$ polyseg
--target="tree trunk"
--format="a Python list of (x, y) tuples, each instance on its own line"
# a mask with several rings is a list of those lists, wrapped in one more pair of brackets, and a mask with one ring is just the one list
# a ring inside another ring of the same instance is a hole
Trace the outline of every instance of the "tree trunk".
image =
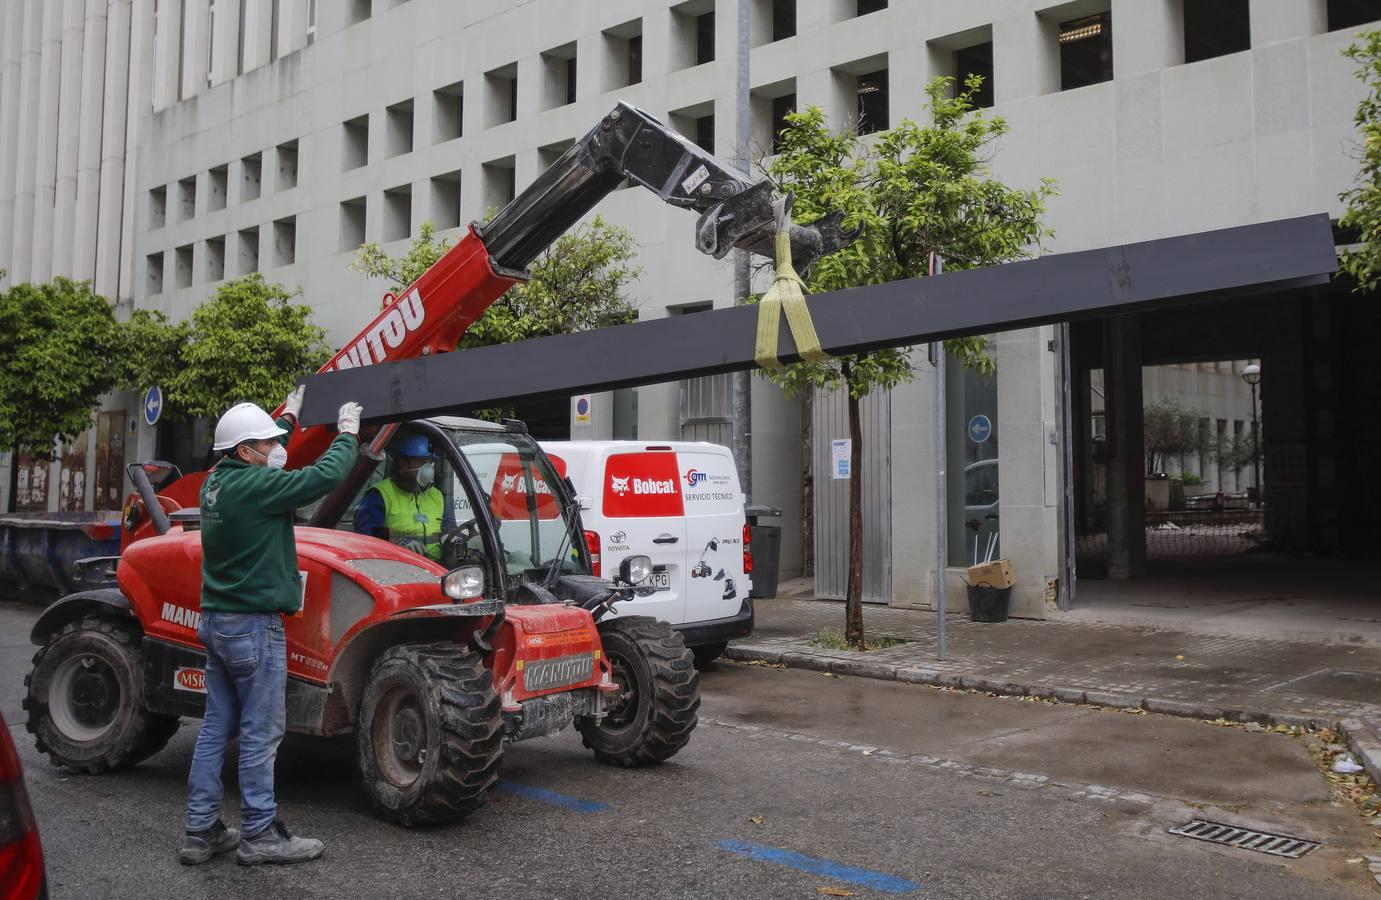
[(17, 445), (11, 452), (11, 463), (9, 475), (9, 486), (6, 511), (12, 513), (17, 510), (17, 498), (18, 476), (19, 457), (20, 451)]
[(801, 424), (803, 437), (802, 452), (802, 493), (801, 497), (802, 509), (801, 513), (802, 531), (802, 577), (814, 577), (814, 526), (813, 507), (814, 487), (813, 464), (813, 400), (814, 388), (808, 387), (802, 392), (801, 409)]
[(862, 546), (863, 536), (861, 482), (861, 450), (862, 436), (859, 400), (852, 396), (851, 367), (846, 361), (842, 366), (845, 388), (848, 392), (847, 405), (850, 440), (849, 517), (849, 539), (845, 636), (847, 643), (864, 648), (864, 627), (862, 613)]

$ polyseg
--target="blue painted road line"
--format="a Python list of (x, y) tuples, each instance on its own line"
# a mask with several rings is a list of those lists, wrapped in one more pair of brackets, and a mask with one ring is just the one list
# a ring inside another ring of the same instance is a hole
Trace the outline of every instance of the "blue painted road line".
[(808, 873), (870, 888), (891, 894), (905, 894), (920, 890), (921, 885), (892, 875), (845, 865), (828, 860), (804, 855), (791, 851), (744, 841), (730, 839), (718, 842), (720, 849), (756, 860), (784, 866)]
[(502, 780), (497, 785), (498, 789), (506, 793), (580, 813), (594, 813), (603, 811), (609, 808), (607, 804), (583, 800), (538, 787)]

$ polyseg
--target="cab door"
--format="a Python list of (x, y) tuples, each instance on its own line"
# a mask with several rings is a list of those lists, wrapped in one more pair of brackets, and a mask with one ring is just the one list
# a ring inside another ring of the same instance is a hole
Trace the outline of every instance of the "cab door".
[[(649, 596), (632, 599), (615, 605), (616, 615), (648, 615), (676, 625), (684, 621), (687, 536), (676, 454), (669, 449), (611, 450), (604, 456), (600, 483), (594, 495), (600, 511), (597, 529), (602, 548), (601, 561), (605, 577), (616, 577), (621, 561), (629, 555), (648, 555), (653, 562), (656, 591)], [(585, 525), (588, 529), (596, 520), (593, 516)]]

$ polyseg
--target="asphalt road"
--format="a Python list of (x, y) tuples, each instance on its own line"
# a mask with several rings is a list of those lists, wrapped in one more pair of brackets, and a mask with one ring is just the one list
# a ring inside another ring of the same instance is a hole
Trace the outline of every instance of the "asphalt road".
[[(96, 777), (76, 776), (39, 758), (22, 724), (22, 682), (33, 649), (26, 640), (36, 609), (0, 602), (0, 708), (17, 740), (42, 834), (53, 898), (146, 897), (819, 897), (822, 887), (863, 897), (1377, 897), (1373, 879), (1353, 859), (1376, 842), (1352, 810), (1334, 802), (1298, 740), (1178, 720), (998, 699), (802, 672), (721, 663), (703, 676), (702, 722), (687, 749), (666, 765), (646, 770), (620, 771), (597, 764), (572, 733), (508, 748), (502, 786), (487, 806), (457, 826), (406, 831), (373, 819), (355, 779), (351, 743), (290, 739), (278, 756), (279, 812), (296, 831), (325, 840), (326, 856), (314, 863), (286, 868), (240, 868), (227, 856), (193, 869), (176, 864), (184, 785), (197, 723), (188, 721), (167, 749), (131, 771)], [(1325, 842), (1302, 860), (1289, 861), (1170, 836), (1165, 829), (1197, 815), (1274, 828)]]

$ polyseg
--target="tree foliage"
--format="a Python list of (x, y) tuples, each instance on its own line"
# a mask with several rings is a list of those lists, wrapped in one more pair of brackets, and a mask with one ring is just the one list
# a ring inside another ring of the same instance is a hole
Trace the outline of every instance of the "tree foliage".
[[(973, 93), (982, 82), (975, 76), (954, 97), (949, 96), (952, 78), (935, 78), (925, 88), (931, 121), (925, 125), (909, 120), (867, 142), (852, 125), (831, 131), (819, 106), (787, 115), (778, 155), (770, 164), (769, 175), (781, 190), (795, 192), (795, 220), (806, 222), (836, 210), (845, 211), (845, 228), (864, 226), (863, 236), (848, 248), (816, 261), (805, 280), (814, 293), (927, 275), (932, 252), (941, 255), (945, 271), (974, 268), (1031, 257), (1051, 231), (1042, 224), (1045, 201), (1057, 191), (1048, 178), (1035, 190), (1014, 189), (991, 177), (988, 161), (995, 141), (1010, 130), (1004, 119), (973, 110)], [(766, 374), (791, 393), (809, 386), (831, 389), (844, 386), (844, 363), (851, 368), (848, 387), (854, 399), (913, 379), (909, 347), (814, 363), (800, 363)], [(989, 375), (996, 366), (981, 335), (950, 340), (945, 346), (971, 367)]]
[[(237, 402), (252, 401), (267, 409), (275, 408), (293, 388), (298, 376), (318, 369), (332, 354), (324, 339), (324, 331), (312, 322), (311, 306), (291, 302), (301, 293), (265, 280), (261, 274), (256, 273), (223, 283), (211, 299), (196, 309), (185, 327), (185, 339), (176, 370), (165, 382), (169, 408), (178, 414), (191, 417), (215, 417)], [(152, 331), (158, 323), (144, 323)]]
[(1355, 76), (1366, 86), (1367, 92), (1355, 111), (1354, 120), (1360, 134), (1360, 170), (1353, 187), (1339, 195), (1347, 208), (1340, 221), (1342, 227), (1359, 229), (1359, 247), (1346, 250), (1340, 256), (1340, 266), (1356, 280), (1357, 291), (1373, 290), (1381, 279), (1381, 30), (1362, 34), (1361, 42), (1351, 45), (1343, 51), (1344, 55), (1359, 65)]
[[(460, 344), (462, 348), (507, 343), (531, 338), (576, 332), (635, 321), (637, 312), (624, 296), (628, 286), (642, 271), (629, 263), (636, 257), (637, 247), (630, 230), (609, 224), (597, 215), (590, 223), (580, 225), (560, 237), (529, 266), (530, 281), (513, 286), (468, 329)], [(405, 255), (391, 258), (378, 244), (364, 244), (357, 252), (350, 268), (369, 276), (385, 278), (396, 292), (409, 286), (452, 246), (449, 240), (436, 238), (432, 224), (425, 221)]]
[(122, 344), (120, 327), (109, 302), (93, 292), (89, 283), (57, 278), (47, 284), (19, 284), (0, 294), (0, 428), (0, 447), (23, 450), (43, 457), (51, 454), (55, 440), (70, 440), (88, 427), (101, 397), (119, 384), (120, 374), (112, 364)]
[(1148, 474), (1164, 473), (1170, 460), (1192, 453), (1206, 452), (1199, 429), (1200, 413), (1183, 407), (1170, 401), (1158, 401), (1144, 406), (1143, 413), (1144, 447)]

